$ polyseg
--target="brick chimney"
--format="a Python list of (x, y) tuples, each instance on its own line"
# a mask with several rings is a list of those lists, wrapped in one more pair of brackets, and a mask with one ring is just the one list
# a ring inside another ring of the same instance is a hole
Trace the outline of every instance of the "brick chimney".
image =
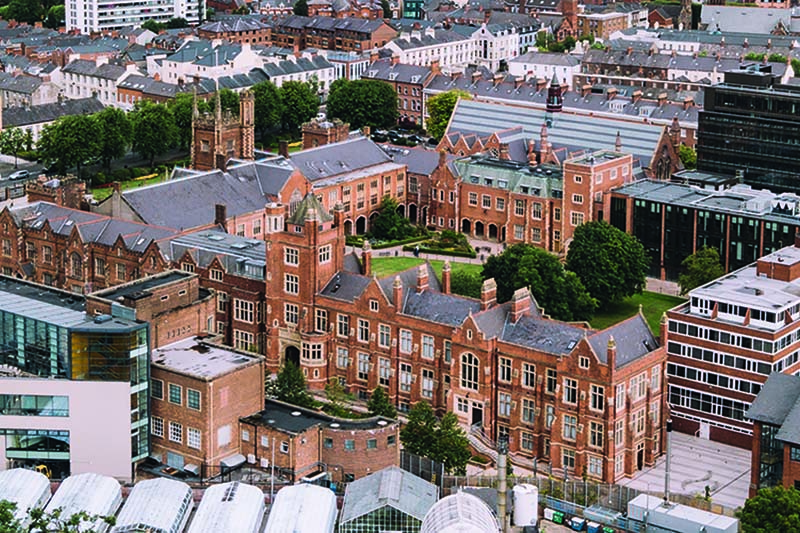
[(588, 84), (584, 84), (581, 88), (581, 98), (586, 98), (591, 92), (592, 85)]
[(417, 284), (416, 291), (421, 292), (428, 289), (429, 283), (427, 264), (423, 264), (418, 267)]
[(510, 160), (511, 158), (508, 143), (502, 143), (499, 145), (498, 158), (498, 159), (503, 160)]
[(613, 371), (616, 365), (617, 346), (613, 336), (609, 336), (607, 347), (607, 363), (610, 369)]
[(484, 281), (481, 290), (481, 310), (486, 310), (493, 306), (496, 302), (497, 285), (494, 279), (491, 278)]
[(667, 93), (665, 92), (661, 92), (663, 93), (659, 93), (657, 98), (658, 100), (658, 106), (660, 107), (666, 104), (667, 102)]
[(441, 74), (440, 62), (439, 59), (436, 59), (431, 61), (430, 69), (432, 75), (437, 75)]
[(450, 294), (451, 290), (451, 266), (449, 260), (445, 261), (442, 272), (442, 292), (445, 294)]
[(227, 210), (225, 204), (215, 204), (215, 217), (214, 222), (216, 225), (220, 225), (224, 227), (226, 225), (227, 217)]
[(524, 315), (529, 312), (531, 303), (531, 297), (529, 289), (527, 287), (523, 287), (516, 290), (512, 298), (511, 305), (511, 321), (515, 323)]
[(379, 53), (377, 49), (377, 47), (370, 52), (370, 63), (373, 63), (379, 60)]
[(396, 311), (399, 312), (402, 310), (403, 286), (400, 276), (396, 276), (393, 282), (393, 298)]
[(288, 141), (284, 140), (280, 140), (279, 142), (279, 146), (278, 150), (279, 154), (285, 158), (289, 159)]
[(439, 155), (438, 168), (442, 168), (446, 165), (447, 159), (447, 151), (443, 149), (439, 151)]
[(365, 240), (363, 245), (362, 252), (362, 269), (365, 276), (371, 276), (371, 245), (368, 240)]
[(617, 94), (618, 90), (614, 87), (609, 87), (606, 92), (607, 101), (608, 100), (613, 100)]

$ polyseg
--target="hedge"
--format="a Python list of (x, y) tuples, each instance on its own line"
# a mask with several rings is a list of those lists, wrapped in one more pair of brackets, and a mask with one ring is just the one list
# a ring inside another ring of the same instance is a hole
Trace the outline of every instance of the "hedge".
[[(476, 258), (477, 254), (474, 250), (466, 251), (455, 250), (439, 249), (427, 248), (421, 246), (419, 250), (420, 253), (425, 253), (443, 255), (451, 256), (455, 257)], [(403, 251), (414, 251), (416, 247), (414, 246), (407, 245), (403, 247)]]
[[(423, 236), (417, 236), (394, 241), (383, 241), (376, 244), (372, 244), (372, 249), (378, 250), (396, 246), (428, 240), (430, 237), (428, 234)], [(351, 235), (346, 237), (346, 245), (358, 247), (362, 247), (365, 240), (365, 236), (357, 236)]]

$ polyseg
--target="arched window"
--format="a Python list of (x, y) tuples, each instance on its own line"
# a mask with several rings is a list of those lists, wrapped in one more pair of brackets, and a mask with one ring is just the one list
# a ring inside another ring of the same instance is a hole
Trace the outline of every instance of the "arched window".
[(461, 388), (478, 391), (478, 372), (479, 362), (477, 357), (470, 353), (464, 353), (461, 357), (461, 370), (460, 374), (461, 378)]
[(83, 275), (82, 258), (77, 252), (72, 252), (70, 259), (70, 270), (71, 276), (75, 278), (82, 279)]

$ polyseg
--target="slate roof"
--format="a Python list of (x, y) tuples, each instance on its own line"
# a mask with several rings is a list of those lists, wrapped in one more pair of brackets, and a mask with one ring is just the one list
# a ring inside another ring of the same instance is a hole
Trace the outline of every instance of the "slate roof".
[(238, 275), (255, 279), (264, 280), (267, 254), (265, 240), (246, 238), (216, 230), (203, 230), (185, 234), (166, 242), (162, 246), (168, 259), (177, 260), (188, 251), (196, 263), (202, 268), (207, 268), (215, 258), (218, 258), (228, 274)]
[(365, 79), (375, 79), (392, 82), (418, 84), (422, 85), (425, 80), (431, 73), (430, 67), (419, 66), (399, 63), (393, 65), (390, 59), (380, 59), (371, 63), (367, 69), (361, 76)]
[(0, 71), (0, 90), (31, 95), (43, 84), (42, 79), (34, 76), (22, 75), (18, 76)]
[(749, 32), (761, 34), (770, 34), (780, 22), (787, 30), (794, 32), (798, 31), (800, 25), (793, 14), (793, 10), (781, 8), (722, 6), (714, 6), (704, 5), (701, 14), (701, 24), (707, 25), (709, 31), (742, 32)]
[(395, 165), (390, 158), (377, 144), (365, 137), (355, 137), (341, 142), (320, 146), (316, 148), (308, 149), (292, 154), (289, 160), (306, 178), (313, 182), (332, 178), (359, 170), (388, 164)]
[(561, 322), (524, 315), (515, 323), (507, 321), (500, 336), (503, 341), (557, 355), (566, 355), (572, 352), (576, 345), (587, 333), (586, 329)]
[(480, 302), (454, 295), (444, 294), (440, 292), (428, 290), (417, 292), (412, 288), (407, 288), (404, 292), (404, 304), (402, 310), (405, 314), (433, 322), (454, 326), (461, 325), (469, 315), (480, 311)]
[(3, 109), (3, 127), (21, 127), (52, 122), (63, 116), (84, 115), (96, 113), (104, 109), (104, 105), (95, 97), (80, 99), (66, 99), (60, 102), (23, 107), (19, 106)]
[(226, 19), (210, 22), (198, 27), (198, 30), (214, 33), (226, 33), (228, 32), (235, 33), (247, 31), (260, 31), (271, 27), (256, 19), (240, 17), (230, 19)]
[(343, 271), (334, 275), (328, 283), (319, 294), (332, 298), (350, 302), (357, 300), (363, 293), (366, 288), (369, 284), (372, 278), (355, 273)]
[(390, 42), (402, 50), (410, 50), (432, 46), (439, 44), (451, 43), (463, 41), (467, 41), (471, 38), (454, 31), (443, 29), (436, 29), (429, 32), (424, 31), (420, 32), (415, 30), (411, 33), (403, 34)]
[(580, 59), (572, 54), (531, 51), (509, 60), (509, 63), (522, 63), (554, 65), (568, 67), (573, 67), (581, 63)]
[(104, 79), (115, 80), (119, 79), (127, 71), (124, 66), (107, 63), (98, 66), (94, 61), (77, 59), (64, 66), (62, 70), (63, 72), (72, 74), (96, 77)]
[(800, 444), (800, 376), (780, 373), (771, 373), (747, 412), (746, 417), (752, 420), (780, 427), (776, 436), (778, 440), (792, 444)]
[(313, 220), (323, 223), (332, 221), (333, 217), (327, 212), (314, 194), (308, 193), (296, 207), (294, 212), (287, 220), (287, 224), (304, 225), (306, 221)]
[[(419, 267), (412, 267), (400, 273), (384, 277), (379, 280), (379, 284), (382, 290), (389, 300), (390, 304), (394, 305), (393, 285), (395, 277), (400, 277), (403, 288), (404, 297), (407, 297), (408, 293), (416, 290)], [(425, 262), (425, 266), (428, 274), (428, 285), (430, 290), (441, 292), (441, 285), (435, 272), (429, 263)]]
[(588, 341), (598, 358), (603, 364), (607, 364), (607, 350), (609, 338), (613, 336), (617, 346), (616, 368), (619, 368), (655, 350), (659, 345), (643, 316), (639, 313), (630, 318), (589, 336)]
[(357, 480), (348, 484), (345, 494), (340, 519), (340, 524), (344, 524), (387, 506), (395, 509), (406, 515), (410, 516), (421, 522), (427, 512), (438, 499), (438, 490), (436, 486), (395, 466), (391, 466), (380, 471)]
[(276, 29), (288, 28), (293, 29), (302, 29), (307, 28), (312, 30), (331, 31), (342, 30), (350, 32), (363, 33), (370, 34), (379, 28), (383, 25), (383, 19), (375, 19), (347, 18), (341, 19), (337, 18), (320, 16), (316, 17), (308, 17), (296, 15), (291, 15), (275, 24)]
[[(408, 173), (429, 176), (433, 172), (438, 165), (439, 157), (439, 153), (435, 150), (430, 150), (419, 147), (407, 148), (399, 147), (389, 144), (380, 144), (381, 148), (397, 163), (407, 165)], [(450, 161), (456, 159), (456, 155), (448, 154), (447, 159)]]

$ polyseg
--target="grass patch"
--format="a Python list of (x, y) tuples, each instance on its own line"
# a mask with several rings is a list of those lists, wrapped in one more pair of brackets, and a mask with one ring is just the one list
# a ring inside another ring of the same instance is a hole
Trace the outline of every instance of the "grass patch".
[[(407, 257), (373, 257), (371, 264), (372, 271), (377, 277), (381, 278), (402, 272), (410, 268), (418, 266), (425, 262), (423, 258)], [(451, 271), (454, 272), (464, 270), (480, 274), (483, 268), (482, 264), (467, 263), (455, 261), (451, 261)], [(430, 260), (431, 265), (440, 281), (442, 275), (442, 271), (444, 264), (444, 260)]]
[(660, 334), (660, 319), (664, 312), (686, 301), (685, 299), (665, 294), (644, 291), (642, 294), (635, 295), (617, 304), (610, 305), (606, 308), (599, 310), (591, 321), (591, 326), (595, 329), (604, 329), (636, 314), (641, 303), (644, 316), (655, 336)]
[[(167, 181), (163, 173), (151, 178), (143, 180), (140, 179), (124, 181), (120, 183), (121, 190), (123, 191)], [(91, 192), (95, 200), (99, 202), (109, 197), (113, 192), (113, 187), (109, 186), (105, 187), (91, 189)]]

